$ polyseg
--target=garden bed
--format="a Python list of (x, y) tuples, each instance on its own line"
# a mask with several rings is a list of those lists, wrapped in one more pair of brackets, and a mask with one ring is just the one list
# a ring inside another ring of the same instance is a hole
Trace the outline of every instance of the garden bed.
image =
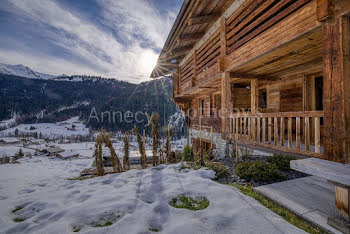
[(251, 156), (243, 160), (241, 159), (237, 164), (236, 158), (232, 157), (227, 157), (220, 159), (214, 159), (213, 161), (217, 162), (221, 162), (228, 170), (226, 174), (219, 178), (214, 179), (221, 183), (234, 183), (244, 185), (248, 185), (259, 186), (289, 180), (300, 178), (308, 176), (308, 175), (300, 172), (288, 169), (280, 170), (279, 171), (282, 176), (280, 177), (275, 177), (270, 179), (266, 181), (257, 181), (246, 179), (240, 178), (236, 173), (236, 168), (239, 163), (246, 162), (251, 162), (264, 161), (267, 165), (270, 164), (267, 160), (273, 156)]

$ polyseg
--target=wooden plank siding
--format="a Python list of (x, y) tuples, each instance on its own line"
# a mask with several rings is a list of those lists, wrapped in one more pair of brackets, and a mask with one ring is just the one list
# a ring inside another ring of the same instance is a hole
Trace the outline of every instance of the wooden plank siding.
[[(350, 162), (350, 59), (350, 4), (348, 0), (329, 1), (325, 0), (236, 0), (229, 3), (221, 0), (199, 1), (189, 0), (193, 9), (185, 12), (186, 24), (178, 26), (185, 29), (177, 37), (171, 38), (171, 42), (167, 47), (177, 48), (192, 47), (178, 62), (178, 68), (174, 82), (174, 99), (179, 106), (190, 101), (190, 108), (198, 115), (192, 116), (189, 127), (205, 129), (222, 134), (223, 139), (231, 138), (253, 145), (307, 155), (345, 163)], [(222, 113), (218, 116), (218, 110), (213, 109), (213, 94), (220, 94)], [(204, 35), (191, 42), (187, 38), (200, 34)], [(204, 101), (204, 114), (199, 111), (202, 100)], [(320, 78), (323, 88), (316, 88)], [(226, 13), (221, 9), (227, 9)]]

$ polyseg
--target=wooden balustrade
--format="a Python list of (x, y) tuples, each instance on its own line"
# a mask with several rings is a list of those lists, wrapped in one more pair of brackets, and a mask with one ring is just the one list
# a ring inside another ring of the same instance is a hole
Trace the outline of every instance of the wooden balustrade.
[[(230, 115), (230, 135), (232, 139), (239, 141), (246, 142), (250, 144), (295, 153), (303, 154), (315, 157), (322, 157), (321, 136), (321, 123), (324, 115), (323, 111), (310, 111), (308, 112), (290, 112), (268, 113), (259, 113), (255, 114), (247, 113), (235, 113)], [(312, 130), (314, 134), (310, 134)]]

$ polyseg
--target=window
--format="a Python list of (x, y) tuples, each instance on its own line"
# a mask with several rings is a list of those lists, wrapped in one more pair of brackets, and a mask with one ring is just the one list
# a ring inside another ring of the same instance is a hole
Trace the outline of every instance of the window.
[(258, 96), (259, 104), (259, 108), (267, 108), (267, 91), (266, 89), (262, 89), (260, 90), (259, 91), (259, 98)]
[(322, 76), (320, 77), (315, 77), (315, 106), (315, 110), (323, 110), (323, 78)]
[(222, 95), (218, 94), (214, 96), (214, 107), (216, 110), (220, 110), (221, 108), (221, 96)]
[(205, 103), (203, 99), (201, 99), (200, 102), (200, 113), (203, 117), (204, 114), (205, 108)]

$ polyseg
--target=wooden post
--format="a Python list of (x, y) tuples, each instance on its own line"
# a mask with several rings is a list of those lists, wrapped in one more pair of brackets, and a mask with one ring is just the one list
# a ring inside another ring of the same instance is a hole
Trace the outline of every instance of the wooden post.
[(221, 84), (221, 90), (222, 94), (221, 95), (222, 107), (221, 112), (222, 110), (221, 116), (222, 114), (222, 138), (225, 139), (228, 137), (229, 127), (229, 116), (231, 112), (231, 96), (230, 77), (230, 73), (225, 71), (222, 75)]
[(213, 128), (211, 125), (211, 139), (210, 148), (212, 151), (213, 139)]
[(244, 135), (244, 139), (247, 139), (247, 129), (246, 131), (247, 127), (246, 125), (247, 123), (247, 119), (248, 118), (244, 117), (244, 129), (243, 127)]
[(278, 121), (277, 117), (274, 117), (274, 145), (276, 145), (277, 147), (278, 141)]
[(347, 222), (349, 222), (350, 220), (349, 214), (350, 208), (350, 203), (349, 198), (350, 192), (349, 188), (347, 188), (335, 185), (335, 204), (337, 211), (338, 214), (340, 215), (341, 219)]
[(283, 148), (284, 145), (285, 135), (285, 122), (284, 117), (281, 117), (280, 120), (280, 144)]
[(257, 142), (260, 142), (261, 138), (261, 128), (260, 124), (261, 120), (260, 122), (260, 117), (257, 117)]
[(323, 135), (324, 139), (324, 158), (328, 160), (344, 163), (348, 163), (350, 156), (350, 25), (349, 17), (342, 16), (337, 18), (329, 17), (326, 21), (322, 22), (323, 44), (323, 66), (324, 88), (324, 129), (326, 130)]
[(309, 117), (305, 117), (305, 128), (304, 132), (305, 144), (305, 150), (309, 151), (310, 149), (310, 124)]
[(252, 140), (255, 141), (256, 141), (256, 118), (254, 117), (252, 117)]
[(271, 144), (272, 140), (272, 119), (270, 116), (268, 119), (268, 144)]
[(316, 153), (320, 153), (320, 117), (315, 117), (315, 128), (314, 126), (315, 131), (314, 136), (315, 134), (315, 151)]
[(195, 50), (194, 53), (193, 59), (194, 71), (194, 75), (191, 81), (191, 86), (194, 87), (196, 86), (197, 78), (197, 50)]
[(258, 106), (258, 80), (256, 79), (251, 79), (251, 113), (254, 114), (256, 113)]
[(232, 120), (232, 134), (234, 139), (236, 139), (235, 135), (236, 136), (235, 134), (236, 132), (235, 133), (236, 129), (235, 125), (236, 126), (235, 124), (235, 119), (237, 118), (233, 117)]
[(239, 137), (239, 118), (236, 118), (236, 123), (235, 121), (236, 128), (235, 139), (238, 139)]
[(200, 133), (199, 131), (200, 137), (199, 136), (200, 140), (199, 138), (200, 141), (200, 154), (202, 150), (202, 126), (201, 121), (202, 117), (201, 119), (202, 116), (200, 116), (199, 119), (199, 129)]
[(264, 116), (262, 119), (262, 142), (265, 143), (266, 139), (266, 119)]
[(299, 150), (300, 150), (300, 117), (297, 117), (296, 120), (296, 149)]
[(288, 119), (288, 148), (292, 148), (292, 119), (290, 116)]
[(252, 136), (251, 131), (251, 117), (248, 117), (248, 134), (247, 139), (250, 140), (251, 138), (251, 134)]

